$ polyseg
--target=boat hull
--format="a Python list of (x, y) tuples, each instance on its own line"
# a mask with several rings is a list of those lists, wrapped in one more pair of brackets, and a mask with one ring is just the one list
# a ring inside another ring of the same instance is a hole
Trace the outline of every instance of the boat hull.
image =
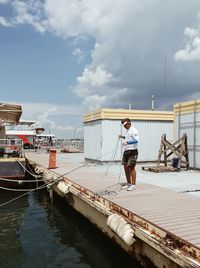
[(25, 169), (22, 167), (25, 167), (26, 163), (26, 162), (24, 158), (1, 158), (0, 161), (0, 186), (2, 187), (17, 188), (21, 187), (21, 183), (20, 180), (25, 178)]

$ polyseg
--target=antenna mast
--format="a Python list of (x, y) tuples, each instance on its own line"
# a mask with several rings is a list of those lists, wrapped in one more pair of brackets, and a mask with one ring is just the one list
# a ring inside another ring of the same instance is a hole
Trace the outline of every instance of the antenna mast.
[(166, 68), (167, 60), (165, 56), (164, 70), (164, 92), (166, 89)]

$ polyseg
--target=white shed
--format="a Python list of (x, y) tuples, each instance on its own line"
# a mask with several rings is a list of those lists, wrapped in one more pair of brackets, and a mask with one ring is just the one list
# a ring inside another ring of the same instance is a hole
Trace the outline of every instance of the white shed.
[(186, 102), (180, 103), (178, 103), (174, 105), (175, 122), (175, 130), (176, 140), (180, 137), (185, 133), (187, 134), (188, 138), (189, 163), (191, 168), (200, 168), (200, 99), (196, 100), (194, 100)]
[[(122, 148), (121, 143), (118, 139), (118, 134), (124, 134), (126, 130), (124, 128), (121, 124), (121, 119), (126, 118), (130, 118), (133, 124), (138, 130), (140, 139), (139, 144), (139, 154), (138, 161), (153, 161), (157, 160), (159, 148), (160, 147), (161, 135), (165, 133), (168, 140), (173, 140), (173, 131), (174, 113), (166, 111), (133, 110), (117, 109), (101, 109), (84, 115), (84, 153), (86, 161), (97, 161), (101, 162), (120, 161), (122, 156)], [(116, 150), (116, 155), (113, 154)]]

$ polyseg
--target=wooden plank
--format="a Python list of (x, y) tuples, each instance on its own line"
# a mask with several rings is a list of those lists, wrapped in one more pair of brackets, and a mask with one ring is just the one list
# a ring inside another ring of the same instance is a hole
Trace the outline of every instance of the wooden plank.
[(158, 173), (159, 172), (174, 172), (179, 171), (178, 169), (170, 166), (152, 166), (148, 167), (144, 166), (146, 167), (142, 167), (142, 170), (154, 172)]

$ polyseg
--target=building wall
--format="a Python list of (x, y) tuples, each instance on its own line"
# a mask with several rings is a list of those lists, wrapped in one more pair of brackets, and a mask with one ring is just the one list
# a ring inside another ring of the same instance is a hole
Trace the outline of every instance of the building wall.
[[(85, 158), (97, 160), (97, 156), (98, 158), (102, 154), (101, 161), (121, 161), (123, 151), (122, 150), (121, 141), (122, 140), (118, 141), (118, 135), (120, 134), (124, 135), (126, 131), (122, 125), (120, 120), (104, 119), (106, 120), (100, 120), (88, 122), (84, 124), (84, 138)], [(131, 122), (138, 130), (140, 139), (139, 144), (139, 156), (138, 161), (152, 161), (157, 160), (159, 148), (160, 148), (161, 135), (165, 133), (168, 140), (173, 141), (173, 121), (145, 120), (136, 120)]]
[(166, 134), (166, 138), (171, 142), (173, 142), (173, 120), (172, 122), (166, 121), (137, 121), (132, 124), (138, 129), (140, 139), (139, 142), (139, 152), (138, 161), (156, 161), (158, 158), (158, 154), (160, 146), (162, 134)]
[(102, 124), (101, 120), (99, 120), (90, 122), (84, 124), (84, 155), (86, 159), (100, 160), (101, 162), (102, 150), (102, 129), (101, 124)]
[(102, 124), (102, 161), (119, 161), (121, 158), (121, 142), (118, 137), (120, 133), (121, 135), (122, 133), (122, 128), (121, 121), (119, 120), (114, 120), (108, 119), (106, 120), (101, 120)]
[(189, 110), (184, 112), (183, 113), (182, 108), (186, 106), (183, 104), (179, 111), (176, 113), (175, 118), (175, 131), (176, 137), (177, 139), (183, 135), (185, 133), (187, 134), (188, 140), (189, 159), (190, 167), (195, 168), (200, 168), (200, 113), (199, 111), (195, 111), (194, 107), (195, 103), (191, 105), (191, 109), (187, 109)]

